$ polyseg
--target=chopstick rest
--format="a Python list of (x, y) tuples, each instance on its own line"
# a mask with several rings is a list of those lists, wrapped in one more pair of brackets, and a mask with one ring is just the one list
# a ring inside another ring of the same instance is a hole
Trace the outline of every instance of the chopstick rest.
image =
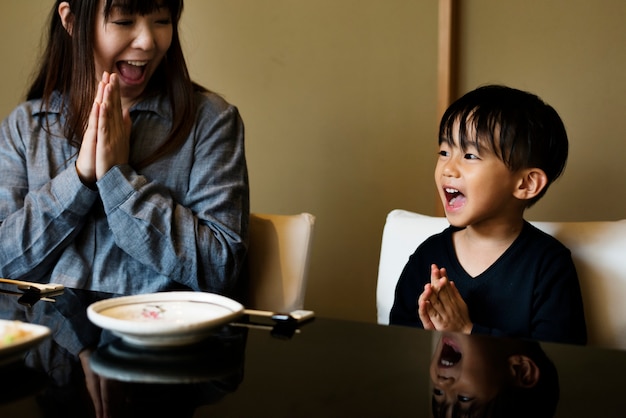
[(287, 313), (280, 313), (269, 311), (258, 310), (250, 309), (244, 309), (244, 315), (257, 316), (259, 317), (270, 318), (275, 321), (280, 322), (294, 322), (301, 323), (313, 319), (314, 315), (314, 311), (306, 310), (295, 310), (291, 312)]

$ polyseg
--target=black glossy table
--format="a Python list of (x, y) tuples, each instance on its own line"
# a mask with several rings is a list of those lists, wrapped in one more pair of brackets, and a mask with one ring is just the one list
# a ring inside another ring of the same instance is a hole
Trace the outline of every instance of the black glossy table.
[[(22, 359), (0, 366), (0, 417), (94, 417), (94, 404), (85, 384), (83, 368), (75, 353), (81, 346), (94, 348), (88, 362), (90, 383), (99, 382), (112, 417), (152, 417), (156, 416), (187, 417), (430, 417), (433, 400), (441, 398), (441, 389), (432, 381), (431, 362), (438, 378), (464, 363), (464, 375), (444, 376), (449, 380), (479, 376), (491, 381), (496, 375), (489, 363), (496, 363), (500, 353), (518, 343), (512, 340), (466, 337), (461, 355), (440, 350), (441, 343), (464, 337), (412, 329), (320, 318), (301, 325), (250, 322), (253, 318), (246, 318), (216, 330), (214, 335), (195, 345), (168, 350), (133, 347), (90, 323), (85, 314), (86, 307), (92, 302), (112, 295), (66, 289), (54, 302), (25, 300), (16, 294), (0, 293), (0, 319), (12, 319), (43, 324), (51, 328), (53, 335), (28, 351)], [(530, 342), (553, 362), (561, 395), (551, 394), (543, 401), (556, 403), (556, 417), (623, 417), (626, 404), (623, 381), (626, 374), (626, 351)], [(470, 362), (470, 350), (470, 346), (484, 363)], [(508, 398), (498, 395), (499, 403), (516, 402), (509, 392)], [(470, 383), (470, 391), (479, 387)]]

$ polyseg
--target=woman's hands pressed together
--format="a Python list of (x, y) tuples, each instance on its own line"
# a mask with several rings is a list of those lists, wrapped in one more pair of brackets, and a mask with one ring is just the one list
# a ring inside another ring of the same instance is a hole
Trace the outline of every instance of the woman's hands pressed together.
[(93, 184), (107, 173), (109, 169), (117, 165), (128, 163), (129, 157), (131, 122), (128, 109), (123, 109), (120, 95), (119, 80), (117, 75), (104, 72), (101, 80), (98, 84), (96, 96), (92, 107), (87, 126), (76, 163), (77, 172), (81, 180), (86, 184)]
[(467, 306), (453, 282), (448, 279), (446, 269), (433, 264), (431, 267), (431, 283), (425, 285), (424, 290), (418, 299), (418, 315), (423, 324), (424, 329), (431, 330), (471, 333), (473, 325), (470, 319)]

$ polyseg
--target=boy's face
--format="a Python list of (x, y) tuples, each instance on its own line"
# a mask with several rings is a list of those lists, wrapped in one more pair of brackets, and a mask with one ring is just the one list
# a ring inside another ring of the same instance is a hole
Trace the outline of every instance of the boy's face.
[(506, 356), (499, 352), (499, 345), (493, 340), (454, 333), (443, 333), (436, 348), (430, 364), (430, 375), (434, 400), (439, 404), (458, 404), (462, 410), (475, 409), (487, 403), (492, 399), (511, 381), (508, 371)]
[(519, 182), (519, 175), (511, 171), (499, 157), (487, 147), (481, 147), (480, 152), (474, 145), (464, 150), (459, 147), (458, 129), (454, 129), (453, 144), (441, 143), (435, 171), (435, 179), (438, 191), (443, 204), (447, 219), (453, 226), (462, 227), (488, 222), (506, 221), (520, 216), (520, 209), (523, 213), (523, 203), (512, 195)]

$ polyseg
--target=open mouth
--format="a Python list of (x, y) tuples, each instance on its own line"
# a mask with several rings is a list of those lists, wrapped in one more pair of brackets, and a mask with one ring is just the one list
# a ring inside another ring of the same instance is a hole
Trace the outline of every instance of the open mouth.
[(119, 61), (117, 64), (117, 68), (120, 75), (126, 82), (131, 83), (139, 83), (143, 80), (146, 68), (148, 61)]
[(464, 195), (457, 189), (453, 188), (445, 187), (444, 192), (448, 208), (454, 209), (459, 208), (464, 205), (466, 199)]
[(447, 367), (452, 367), (458, 363), (461, 359), (462, 355), (456, 348), (449, 344), (444, 341), (442, 344), (442, 347), (439, 360), (439, 366), (449, 368)]

